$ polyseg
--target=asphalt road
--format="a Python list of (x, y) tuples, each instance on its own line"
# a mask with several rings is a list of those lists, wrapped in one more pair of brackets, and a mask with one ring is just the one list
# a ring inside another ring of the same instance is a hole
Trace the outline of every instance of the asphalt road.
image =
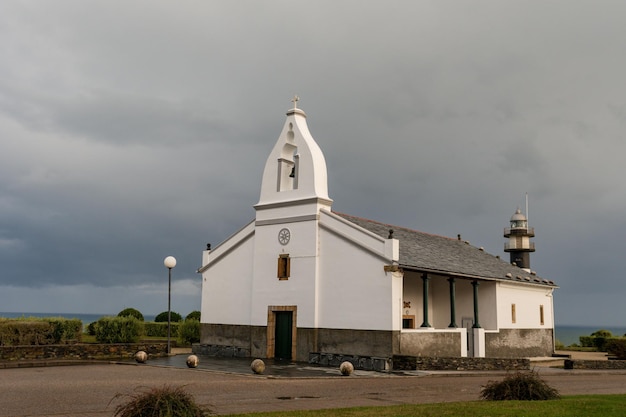
[[(500, 379), (505, 373), (475, 374), (462, 373), (450, 374), (443, 373), (417, 376), (386, 376), (382, 374), (365, 374), (349, 376), (332, 375), (300, 378), (259, 376), (251, 374), (236, 374), (204, 369), (141, 365), (97, 364), (95, 365), (0, 369), (0, 416), (92, 416), (112, 416), (116, 405), (127, 400), (124, 396), (149, 387), (172, 386), (183, 386), (198, 402), (220, 415), (249, 412), (391, 405), (398, 404), (467, 401), (478, 400), (481, 387), (490, 380)], [(541, 372), (544, 379), (563, 395), (588, 394), (626, 394), (626, 372), (610, 371), (565, 371), (544, 368)]]

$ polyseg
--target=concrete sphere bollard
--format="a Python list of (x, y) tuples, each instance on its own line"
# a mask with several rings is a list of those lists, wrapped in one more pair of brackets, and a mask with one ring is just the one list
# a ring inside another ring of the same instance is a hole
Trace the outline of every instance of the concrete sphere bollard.
[(148, 358), (148, 354), (144, 351), (138, 351), (137, 353), (136, 351), (135, 358), (136, 362), (140, 363), (144, 363), (146, 362)]
[(187, 357), (186, 363), (189, 368), (195, 368), (198, 366), (199, 362), (199, 358), (195, 355), (191, 355)]
[(339, 368), (342, 375), (347, 376), (351, 375), (354, 371), (354, 367), (352, 363), (348, 361), (345, 361), (341, 363), (340, 368)]
[(251, 370), (256, 374), (261, 374), (264, 372), (265, 368), (265, 363), (260, 359), (256, 359), (252, 361), (251, 366)]

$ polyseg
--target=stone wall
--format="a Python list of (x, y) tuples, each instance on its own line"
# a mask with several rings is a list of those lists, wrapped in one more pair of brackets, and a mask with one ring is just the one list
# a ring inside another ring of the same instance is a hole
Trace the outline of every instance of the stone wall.
[(200, 334), (200, 343), (192, 348), (194, 353), (212, 356), (236, 357), (266, 357), (266, 338), (267, 328), (262, 326), (233, 325), (225, 324), (215, 324), (201, 323)]
[(443, 332), (421, 331), (415, 332), (405, 332), (401, 333), (400, 351), (394, 353), (406, 356), (420, 356), (424, 355), (428, 356), (451, 357), (461, 356), (461, 332)]
[(530, 369), (530, 360), (518, 358), (473, 358), (461, 357), (457, 358), (425, 357), (406, 356), (394, 355), (392, 358), (392, 370), (428, 370), (432, 371), (437, 370), (452, 371), (475, 370), (483, 371), (490, 370), (526, 370)]
[(200, 355), (222, 357), (244, 357), (242, 358), (252, 357), (250, 350), (242, 347), (220, 345), (198, 344), (192, 344), (192, 352), (195, 354)]
[(549, 357), (553, 355), (554, 349), (553, 334), (552, 329), (501, 329), (495, 333), (485, 332), (485, 356), (492, 358)]
[(564, 364), (564, 369), (626, 369), (626, 360), (577, 360), (565, 359)]
[(126, 344), (76, 344), (20, 346), (0, 346), (0, 361), (48, 360), (53, 359), (73, 360), (88, 359), (102, 359), (115, 360), (132, 359), (137, 351), (143, 350), (147, 352), (149, 356), (156, 357), (167, 356), (167, 344), (155, 343), (130, 343)]
[[(375, 356), (386, 357), (399, 349), (400, 332), (386, 331), (335, 329), (298, 328), (296, 333), (292, 337), (296, 337), (296, 361), (308, 361), (310, 352), (337, 352), (349, 356)], [(201, 323), (201, 332), (200, 344), (194, 347), (194, 353), (218, 356), (237, 356), (267, 358), (267, 326), (259, 326), (235, 325)]]
[(345, 355), (321, 352), (311, 352), (309, 355), (309, 363), (322, 366), (335, 367), (339, 367), (343, 362), (348, 361), (354, 366), (354, 369), (381, 371), (385, 371), (389, 370), (391, 364), (389, 358), (380, 357)]
[[(329, 328), (311, 329), (312, 328), (302, 329), (298, 328), (298, 354), (303, 360), (307, 360), (309, 352), (336, 352), (348, 356), (389, 357), (391, 353), (398, 349), (399, 343), (399, 332), (377, 330), (327, 329)], [(306, 343), (300, 343), (301, 333)]]

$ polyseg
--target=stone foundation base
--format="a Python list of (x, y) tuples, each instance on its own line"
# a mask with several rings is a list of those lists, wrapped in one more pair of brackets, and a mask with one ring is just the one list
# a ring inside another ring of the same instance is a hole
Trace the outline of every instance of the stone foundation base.
[(567, 369), (626, 369), (626, 360), (576, 360), (566, 359), (564, 362), (564, 368)]
[(192, 353), (202, 355), (208, 356), (225, 357), (235, 357), (244, 358), (251, 357), (251, 353), (249, 349), (233, 346), (210, 345), (204, 344), (194, 344), (192, 347)]
[(109, 360), (128, 359), (133, 359), (136, 352), (141, 350), (147, 352), (150, 357), (158, 357), (167, 356), (167, 345), (159, 343), (122, 343), (118, 344), (75, 344), (53, 345), (11, 346), (0, 346), (0, 361), (46, 360), (55, 359), (69, 360), (86, 359), (105, 359)]
[(354, 369), (380, 371), (389, 371), (391, 362), (388, 358), (338, 354), (322, 352), (310, 352), (308, 361), (310, 364), (314, 364), (322, 366), (339, 367), (343, 362), (348, 361), (354, 366)]
[(451, 358), (429, 357), (419, 357), (394, 355), (392, 359), (392, 366), (393, 370), (419, 370), (432, 371), (437, 370), (458, 371), (471, 370), (475, 371), (500, 370), (530, 370), (530, 360), (521, 358), (517, 359), (509, 358)]

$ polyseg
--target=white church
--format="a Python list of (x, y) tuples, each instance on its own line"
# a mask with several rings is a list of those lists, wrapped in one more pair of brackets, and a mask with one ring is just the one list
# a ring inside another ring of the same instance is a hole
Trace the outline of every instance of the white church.
[(200, 353), (308, 361), (312, 354), (345, 355), (388, 360), (394, 356), (515, 358), (552, 355), (554, 351), (553, 282), (539, 277), (529, 268), (529, 252), (534, 251), (533, 232), (519, 209), (512, 217), (510, 227), (505, 229), (505, 251), (510, 252), (511, 262), (507, 262), (465, 242), (459, 237), (447, 238), (332, 211), (333, 200), (329, 197), (326, 162), (323, 153), (309, 131), (305, 112), (295, 106), (288, 112), (282, 131), (267, 160), (263, 174), (259, 202), (254, 206), (257, 217), (212, 250), (209, 245), (201, 258), (202, 289)]

